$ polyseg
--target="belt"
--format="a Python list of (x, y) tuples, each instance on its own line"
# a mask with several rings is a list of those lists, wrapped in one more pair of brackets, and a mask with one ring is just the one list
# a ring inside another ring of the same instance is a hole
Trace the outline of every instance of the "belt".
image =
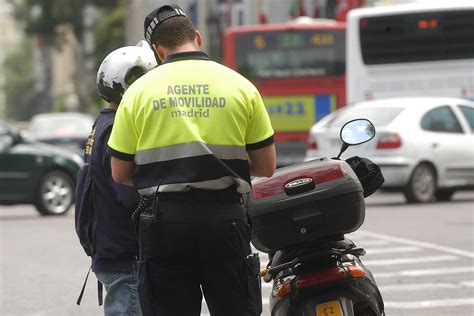
[(218, 190), (192, 189), (188, 191), (180, 192), (162, 192), (158, 193), (158, 200), (182, 200), (193, 201), (220, 202), (241, 202), (241, 197), (240, 193), (238, 193), (235, 184), (225, 189)]

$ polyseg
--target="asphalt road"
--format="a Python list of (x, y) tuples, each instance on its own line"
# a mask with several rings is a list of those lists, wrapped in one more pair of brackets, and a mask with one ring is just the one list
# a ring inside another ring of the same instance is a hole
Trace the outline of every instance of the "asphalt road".
[(419, 316), (446, 315), (474, 315), (474, 193), (458, 193), (452, 202), (437, 203), (422, 205), (406, 205), (402, 196), (397, 194), (378, 194), (367, 201), (367, 218), (361, 229), (351, 235), (358, 245), (366, 248), (367, 254), (363, 260), (369, 269), (373, 272), (385, 302), (387, 315), (414, 315)]
[[(360, 246), (366, 248), (367, 254), (362, 260), (372, 270), (385, 300), (387, 316), (467, 315), (474, 315), (474, 192), (456, 194), (452, 202), (417, 205), (407, 205), (400, 194), (378, 193), (367, 200), (366, 220), (361, 229), (349, 236)], [(0, 206), (0, 315), (10, 316), (51, 315), (103, 315), (97, 304), (95, 276), (91, 276), (81, 306), (75, 304), (90, 263), (79, 244), (75, 234), (73, 213), (60, 217), (40, 217), (32, 206)], [(264, 315), (269, 315), (267, 298), (271, 289), (269, 284), (263, 284)], [(207, 309), (203, 303), (203, 315), (207, 315)], [(267, 263), (263, 254), (262, 266)]]

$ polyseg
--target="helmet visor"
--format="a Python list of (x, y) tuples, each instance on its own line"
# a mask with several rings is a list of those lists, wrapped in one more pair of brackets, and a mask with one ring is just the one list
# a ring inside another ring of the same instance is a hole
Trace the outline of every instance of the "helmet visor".
[(129, 86), (136, 80), (144, 74), (146, 73), (146, 70), (144, 68), (137, 66), (136, 67), (132, 67), (132, 68), (128, 70), (125, 76), (125, 83)]

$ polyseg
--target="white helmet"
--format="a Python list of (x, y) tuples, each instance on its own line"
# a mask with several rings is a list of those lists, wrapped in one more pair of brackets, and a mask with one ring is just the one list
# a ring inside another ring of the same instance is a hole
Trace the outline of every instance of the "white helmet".
[(135, 46), (128, 46), (117, 49), (111, 52), (102, 62), (97, 73), (96, 83), (98, 92), (101, 97), (108, 102), (114, 101), (119, 104), (125, 91), (134, 81), (147, 72), (157, 66), (157, 62), (154, 54), (150, 47), (146, 42), (142, 40)]

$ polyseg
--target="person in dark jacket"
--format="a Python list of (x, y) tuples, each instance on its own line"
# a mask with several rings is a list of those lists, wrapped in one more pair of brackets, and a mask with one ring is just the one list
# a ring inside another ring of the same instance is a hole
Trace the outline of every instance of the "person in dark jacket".
[(123, 93), (136, 79), (151, 69), (156, 67), (157, 63), (152, 51), (145, 42), (141, 42), (135, 46), (128, 46), (120, 48), (110, 53), (103, 61), (97, 73), (97, 87), (99, 95), (108, 102), (108, 107), (102, 109), (94, 124), (85, 149), (85, 161), (90, 163), (92, 180), (94, 184), (93, 199), (94, 207), (96, 211), (95, 250), (92, 260), (92, 270), (106, 289), (106, 294), (104, 302), (104, 315), (142, 315), (137, 292), (137, 274), (136, 263), (138, 256), (138, 242), (131, 216), (138, 203), (138, 194), (134, 188), (114, 182), (111, 175), (111, 158), (106, 149), (108, 140), (114, 123), (115, 113), (121, 101)]

